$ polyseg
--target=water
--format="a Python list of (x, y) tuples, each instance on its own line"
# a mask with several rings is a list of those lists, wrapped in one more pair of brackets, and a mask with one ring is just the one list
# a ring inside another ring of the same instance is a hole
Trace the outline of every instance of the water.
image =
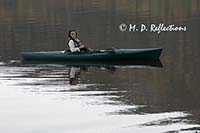
[[(137, 0), (129, 1), (109, 0), (111, 1), (95, 0), (76, 1), (62, 0), (57, 1), (51, 0), (45, 0), (41, 1), (37, 0), (0, 0), (0, 100), (0, 132), (8, 133), (15, 132), (19, 133), (28, 132), (84, 132), (88, 133), (97, 132), (107, 132), (111, 133), (122, 132), (150, 132), (155, 133), (175, 131), (184, 132), (199, 132), (199, 116), (200, 110), (199, 93), (200, 95), (199, 84), (200, 72), (198, 68), (200, 67), (199, 58), (199, 44), (200, 2), (197, 0), (170, 0), (166, 1), (154, 0), (147, 1)], [(83, 43), (89, 47), (96, 48), (133, 48), (162, 47), (163, 49), (161, 60), (163, 67), (153, 64), (149, 64), (121, 66), (72, 67), (65, 64), (58, 64), (54, 63), (44, 64), (29, 64), (21, 62), (20, 52), (25, 51), (56, 50), (63, 50), (67, 48), (65, 41), (66, 40), (65, 33), (66, 29), (77, 29), (79, 37)], [(187, 32), (163, 32), (159, 34), (148, 32), (120, 32), (119, 27), (120, 23), (131, 24), (142, 24), (160, 23), (182, 25), (187, 25)]]

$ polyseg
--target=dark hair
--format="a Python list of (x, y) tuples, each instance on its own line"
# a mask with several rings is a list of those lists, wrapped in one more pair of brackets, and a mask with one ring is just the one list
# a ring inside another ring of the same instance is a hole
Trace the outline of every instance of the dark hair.
[(69, 81), (70, 86), (71, 85), (75, 85), (78, 84), (78, 79), (76, 78), (70, 78)]
[(70, 32), (75, 32), (77, 37), (77, 33), (76, 30), (69, 30), (68, 32), (68, 36), (71, 40), (72, 38), (70, 34), (72, 33)]
[(77, 44), (80, 45), (80, 42), (78, 42), (73, 38), (72, 38), (70, 34), (71, 32), (75, 32), (76, 33), (76, 37), (77, 37), (77, 33), (76, 30), (69, 30), (68, 33), (68, 38), (67, 45), (69, 41), (72, 40)]

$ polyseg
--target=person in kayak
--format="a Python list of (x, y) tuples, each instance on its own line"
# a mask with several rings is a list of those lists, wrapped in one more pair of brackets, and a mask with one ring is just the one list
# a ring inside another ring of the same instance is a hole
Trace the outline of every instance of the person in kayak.
[(91, 49), (90, 48), (86, 48), (80, 41), (77, 36), (77, 32), (74, 30), (69, 30), (68, 33), (68, 43), (67, 41), (70, 51), (73, 52), (87, 51), (91, 51)]

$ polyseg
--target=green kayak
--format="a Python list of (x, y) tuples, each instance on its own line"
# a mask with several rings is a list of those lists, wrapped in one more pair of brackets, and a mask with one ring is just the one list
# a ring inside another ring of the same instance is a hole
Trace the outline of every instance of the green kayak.
[(161, 48), (148, 48), (146, 49), (125, 49), (105, 50), (97, 50), (85, 52), (72, 52), (74, 53), (67, 51), (49, 51), (43, 52), (45, 51), (37, 52), (22, 52), (21, 54), (24, 60), (29, 61), (108, 61), (127, 60), (134, 60), (138, 59), (147, 60), (156, 60), (160, 57), (162, 50)]

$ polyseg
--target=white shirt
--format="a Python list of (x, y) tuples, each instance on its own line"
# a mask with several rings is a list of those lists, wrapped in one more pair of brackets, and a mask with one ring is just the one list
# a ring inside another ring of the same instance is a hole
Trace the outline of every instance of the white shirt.
[(71, 52), (80, 52), (80, 50), (77, 46), (76, 48), (74, 43), (76, 43), (72, 40), (71, 39), (68, 43), (69, 47)]

